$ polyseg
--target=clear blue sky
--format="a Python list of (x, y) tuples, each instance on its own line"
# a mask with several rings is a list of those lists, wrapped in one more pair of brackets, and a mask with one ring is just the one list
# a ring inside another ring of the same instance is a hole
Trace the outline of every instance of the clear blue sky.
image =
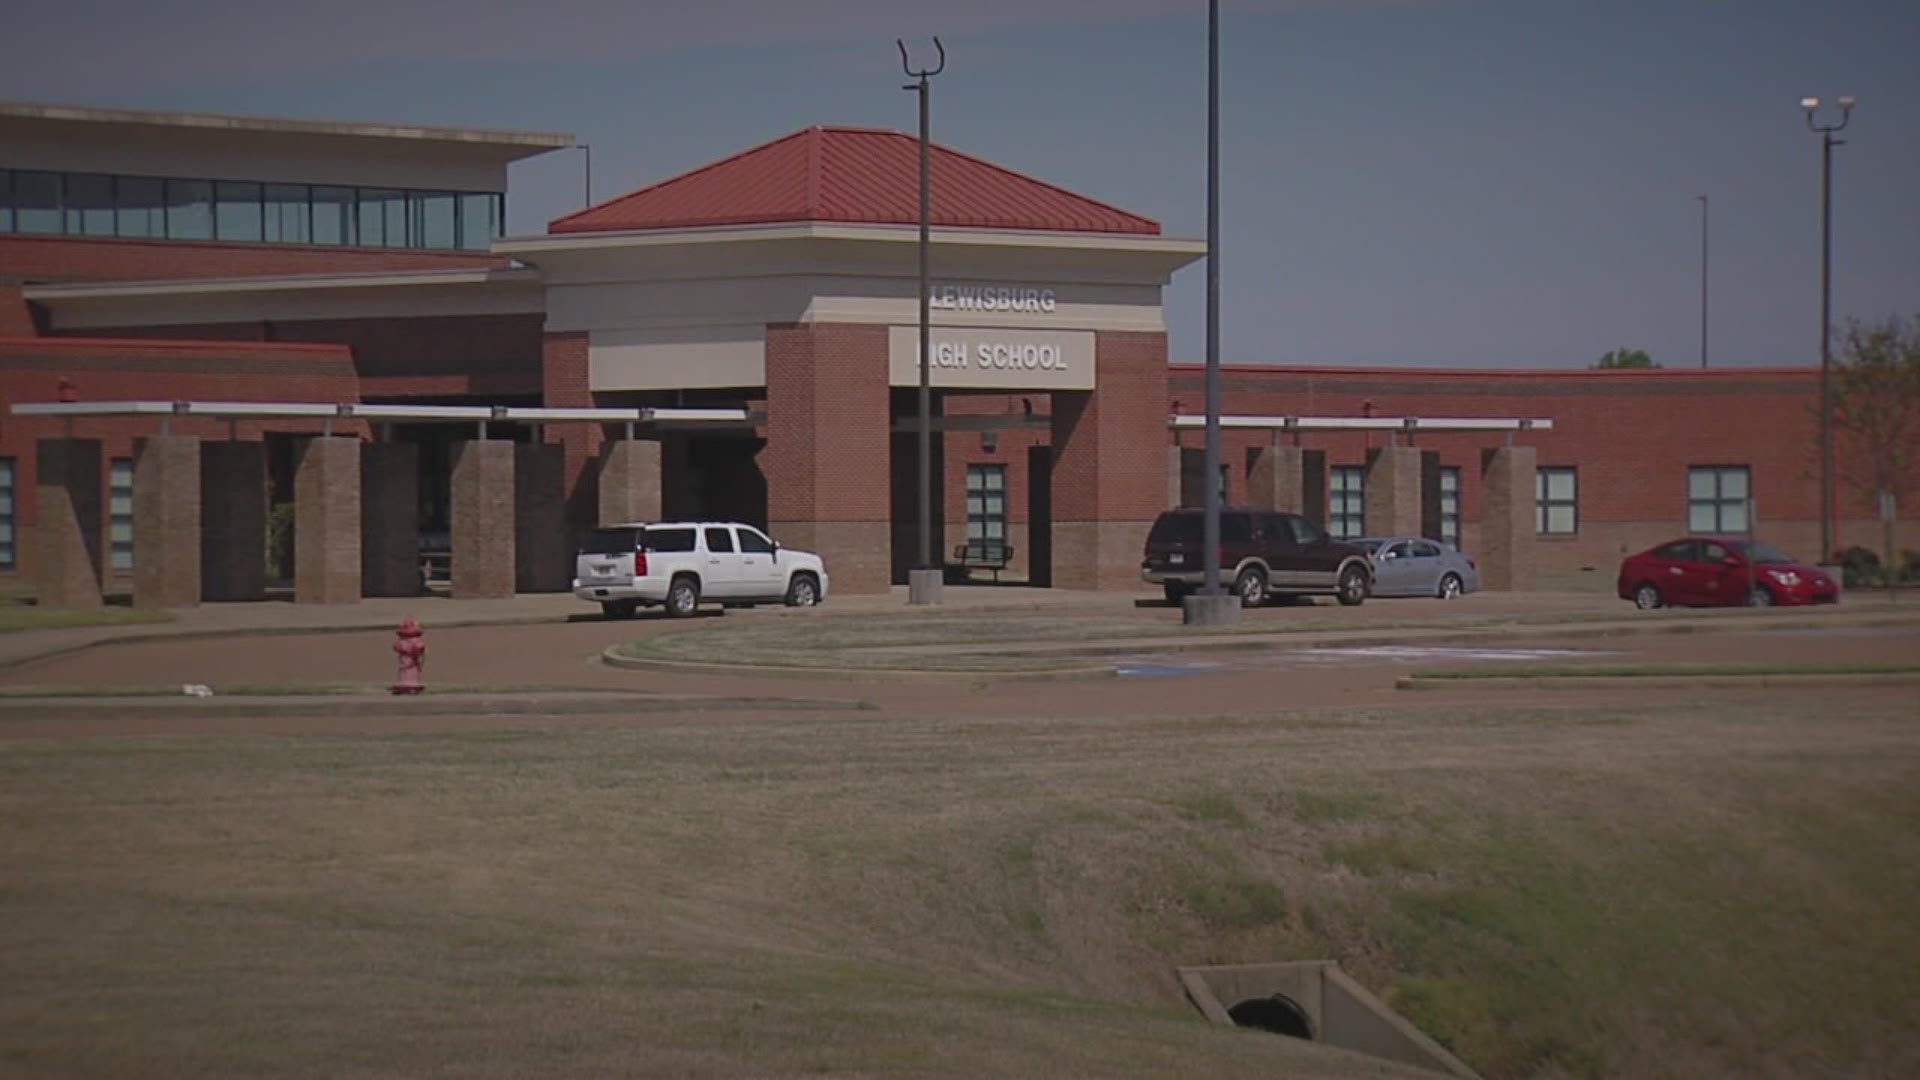
[[(1223, 357), (1230, 362), (1579, 367), (1616, 345), (1646, 348), (1669, 367), (1698, 363), (1699, 194), (1712, 198), (1712, 363), (1778, 365), (1818, 360), (1818, 144), (1796, 106), (1803, 94), (1861, 98), (1835, 159), (1835, 318), (1920, 314), (1920, 0), (1226, 0), (1223, 4)], [(597, 198), (629, 190), (816, 122), (914, 128), (914, 96), (903, 93), (894, 38), (942, 34), (951, 62), (934, 89), (935, 139), (1158, 219), (1172, 235), (1204, 236), (1205, 5), (1196, 0), (715, 0), (702, 5), (638, 0), (331, 0), (13, 0), (0, 39), (0, 99), (573, 131), (592, 144)], [(568, 151), (514, 167), (509, 228), (527, 233), (580, 204), (580, 154)], [(1199, 360), (1204, 350), (1204, 270), (1184, 270), (1167, 295), (1174, 357)]]

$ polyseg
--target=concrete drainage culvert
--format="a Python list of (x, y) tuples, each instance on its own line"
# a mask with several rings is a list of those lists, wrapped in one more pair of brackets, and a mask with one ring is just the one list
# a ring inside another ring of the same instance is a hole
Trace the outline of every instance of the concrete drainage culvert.
[(1304, 961), (1283, 963), (1182, 967), (1177, 972), (1190, 999), (1209, 1020), (1220, 1026), (1251, 1028), (1316, 1042), (1448, 1076), (1477, 1079), (1477, 1074), (1444, 1048), (1385, 1005), (1331, 961)]

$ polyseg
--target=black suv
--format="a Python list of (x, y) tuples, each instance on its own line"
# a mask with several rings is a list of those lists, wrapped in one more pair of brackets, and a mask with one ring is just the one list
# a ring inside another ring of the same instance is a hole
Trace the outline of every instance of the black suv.
[[(1360, 605), (1371, 593), (1374, 572), (1367, 552), (1360, 547), (1330, 538), (1321, 528), (1302, 516), (1274, 510), (1233, 508), (1221, 510), (1221, 575), (1246, 607), (1257, 607), (1273, 595), (1334, 594), (1342, 605)], [(1149, 532), (1142, 564), (1143, 579), (1162, 586), (1168, 601), (1175, 603), (1204, 584), (1203, 511), (1196, 507), (1162, 512)]]

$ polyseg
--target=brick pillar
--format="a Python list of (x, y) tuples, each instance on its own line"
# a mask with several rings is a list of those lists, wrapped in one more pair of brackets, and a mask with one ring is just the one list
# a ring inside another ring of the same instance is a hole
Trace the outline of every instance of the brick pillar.
[(98, 439), (38, 439), (36, 448), (38, 518), (31, 567), (38, 605), (48, 608), (97, 608), (102, 606), (102, 444)]
[(295, 478), (295, 601), (302, 603), (356, 603), (361, 597), (361, 511), (360, 440), (352, 437), (322, 436), (305, 439), (299, 447)]
[(361, 445), (362, 570), (364, 595), (379, 597), (417, 596), (421, 591), (419, 507), (419, 446), (410, 443), (372, 442)]
[(1053, 510), (1054, 585), (1059, 588), (1128, 590), (1141, 588), (1139, 565), (1147, 532), (1163, 505), (1167, 411), (1166, 337), (1164, 333), (1102, 332), (1096, 335), (1097, 390), (1090, 392), (1058, 392), (1053, 395), (1052, 444), (1054, 449)]
[(202, 599), (209, 601), (257, 601), (265, 596), (266, 525), (268, 510), (264, 442), (214, 442), (203, 444), (200, 457), (202, 506), (201, 515), (201, 575)]
[[(593, 423), (569, 422), (545, 425), (545, 434), (564, 449), (563, 479), (566, 521), (571, 532), (580, 532), (595, 526), (600, 518), (598, 507), (599, 486), (597, 478), (601, 448), (606, 439), (601, 425)], [(595, 406), (590, 384), (590, 335), (585, 332), (545, 333), (542, 342), (543, 406), (553, 408), (583, 408)]]
[(201, 442), (197, 437), (166, 435), (139, 440), (135, 454), (133, 494), (134, 578), (134, 604), (139, 608), (197, 607), (202, 597), (202, 565)]
[(566, 491), (566, 447), (559, 443), (516, 443), (513, 461), (515, 589), (519, 592), (565, 592), (571, 588), (573, 543), (567, 520)]
[(1535, 486), (1536, 450), (1530, 447), (1507, 447), (1483, 451), (1482, 466), (1483, 495), (1479, 559), (1483, 587), (1490, 590), (1515, 591), (1530, 589), (1534, 582), (1536, 534)]
[(515, 444), (502, 440), (469, 440), (456, 445), (452, 475), (451, 502), (452, 595), (457, 598), (500, 598), (515, 595)]
[(1300, 447), (1287, 445), (1270, 445), (1256, 450), (1248, 475), (1249, 503), (1254, 506), (1271, 508), (1294, 513), (1302, 513), (1305, 505), (1304, 491), (1303, 452)]
[(1364, 486), (1364, 508), (1366, 528), (1372, 535), (1420, 535), (1421, 520), (1420, 453), (1415, 447), (1388, 446), (1372, 449), (1368, 455)]
[(777, 540), (787, 546), (823, 555), (836, 593), (885, 593), (891, 584), (889, 339), (887, 327), (830, 324), (768, 325), (766, 350), (767, 444), (759, 457), (767, 479), (769, 527)]
[(598, 523), (602, 525), (659, 520), (662, 516), (663, 496), (662, 473), (662, 445), (659, 441), (619, 439), (608, 441), (603, 445), (599, 475), (599, 506)]

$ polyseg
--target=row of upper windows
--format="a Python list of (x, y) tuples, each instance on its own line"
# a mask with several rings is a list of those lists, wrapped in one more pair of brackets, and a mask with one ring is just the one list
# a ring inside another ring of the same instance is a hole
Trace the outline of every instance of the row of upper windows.
[(504, 195), (492, 192), (457, 192), (0, 169), (0, 233), (449, 250), (486, 250), (504, 228)]
[[(1750, 468), (1743, 466), (1692, 466), (1688, 472), (1688, 529), (1695, 532), (1738, 533), (1750, 529)], [(1540, 535), (1575, 535), (1578, 531), (1578, 472), (1574, 466), (1542, 466), (1536, 470), (1536, 532)], [(1366, 535), (1364, 466), (1335, 466), (1331, 471), (1328, 513), (1329, 533), (1343, 539)], [(1459, 545), (1459, 467), (1441, 468), (1441, 539), (1451, 546)]]

